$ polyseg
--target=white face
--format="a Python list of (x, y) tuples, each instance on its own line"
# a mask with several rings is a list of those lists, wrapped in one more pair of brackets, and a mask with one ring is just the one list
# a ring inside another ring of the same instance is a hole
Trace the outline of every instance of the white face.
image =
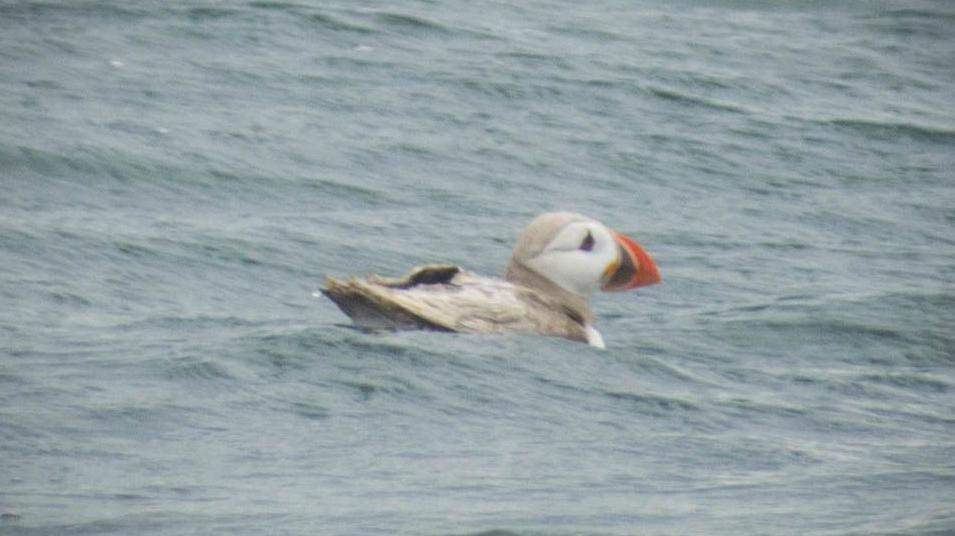
[(570, 292), (586, 296), (600, 290), (605, 272), (610, 265), (618, 260), (618, 245), (608, 229), (597, 222), (572, 222), (563, 227), (547, 245), (540, 254), (524, 262), (527, 266)]

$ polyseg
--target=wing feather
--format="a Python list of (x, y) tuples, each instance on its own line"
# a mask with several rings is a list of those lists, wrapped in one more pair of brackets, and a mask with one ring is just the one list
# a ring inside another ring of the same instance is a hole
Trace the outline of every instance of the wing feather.
[(364, 279), (354, 278), (345, 283), (328, 277), (324, 293), (358, 324), (367, 327), (427, 329), (473, 333), (528, 332), (562, 337), (587, 342), (586, 328), (560, 306), (535, 291), (498, 279), (485, 277), (455, 267), (441, 266), (426, 266), (413, 271), (403, 278), (389, 279), (372, 276)]

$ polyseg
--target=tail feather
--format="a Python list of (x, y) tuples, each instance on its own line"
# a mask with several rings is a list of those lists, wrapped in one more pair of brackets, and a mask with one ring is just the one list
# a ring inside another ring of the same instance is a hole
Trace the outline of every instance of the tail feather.
[(335, 303), (358, 326), (371, 329), (426, 329), (442, 331), (451, 331), (446, 327), (436, 324), (393, 302), (384, 298), (380, 292), (376, 292), (370, 283), (354, 278), (347, 281), (341, 281), (329, 276), (325, 280), (325, 287), (320, 291)]

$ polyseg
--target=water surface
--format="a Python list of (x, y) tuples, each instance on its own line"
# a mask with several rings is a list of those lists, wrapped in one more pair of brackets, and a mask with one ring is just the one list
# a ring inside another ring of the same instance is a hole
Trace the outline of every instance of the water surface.
[[(955, 32), (955, 9), (946, 2), (782, 3), (519, 2), (119, 2), (91, 0), (74, 2), (0, 2), (0, 534), (797, 534), (803, 535), (948, 534), (955, 531), (955, 232)], [(557, 209), (581, 211), (633, 236), (655, 255), (665, 283), (633, 293), (599, 296), (595, 304), (607, 351), (551, 338), (356, 332), (331, 302), (314, 296), (325, 274), (399, 273), (425, 262), (452, 262), (486, 274), (501, 274), (517, 232), (537, 213)]]

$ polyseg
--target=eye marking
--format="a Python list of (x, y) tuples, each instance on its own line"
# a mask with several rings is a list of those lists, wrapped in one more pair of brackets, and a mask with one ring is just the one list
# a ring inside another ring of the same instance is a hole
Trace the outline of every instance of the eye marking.
[(587, 251), (592, 251), (595, 243), (595, 239), (593, 237), (592, 233), (588, 230), (586, 235), (579, 247), (580, 250)]

